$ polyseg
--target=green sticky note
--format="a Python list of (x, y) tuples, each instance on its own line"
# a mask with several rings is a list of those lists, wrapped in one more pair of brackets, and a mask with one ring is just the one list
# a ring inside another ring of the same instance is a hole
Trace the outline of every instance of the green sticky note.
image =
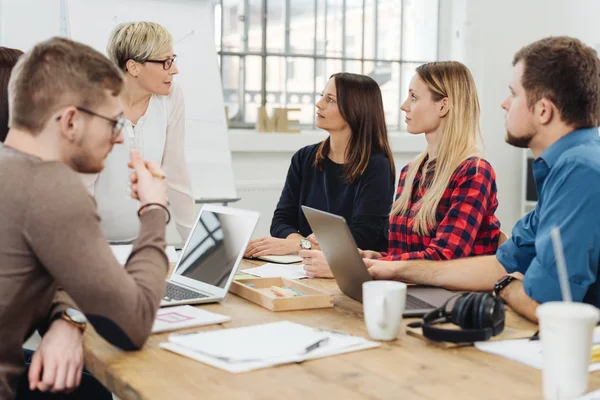
[(243, 273), (238, 273), (234, 276), (234, 280), (254, 279), (257, 277), (255, 276)]

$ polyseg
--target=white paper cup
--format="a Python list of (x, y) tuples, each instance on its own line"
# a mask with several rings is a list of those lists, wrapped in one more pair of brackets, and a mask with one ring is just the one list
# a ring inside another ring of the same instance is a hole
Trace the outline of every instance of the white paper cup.
[(548, 302), (539, 306), (536, 313), (539, 320), (540, 338), (542, 346), (543, 366), (543, 391), (544, 399), (566, 399), (581, 396), (587, 391), (589, 366), (590, 362), (594, 328), (600, 317), (600, 311), (595, 307), (589, 304), (569, 302)]
[(370, 336), (373, 340), (387, 341), (396, 340), (402, 323), (402, 316), (405, 306), (407, 287), (405, 283), (390, 281), (371, 281), (363, 283), (363, 306), (365, 323)]

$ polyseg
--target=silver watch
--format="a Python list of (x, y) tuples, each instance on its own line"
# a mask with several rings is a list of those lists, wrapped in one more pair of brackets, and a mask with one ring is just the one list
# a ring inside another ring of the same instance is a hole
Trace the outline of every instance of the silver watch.
[(312, 242), (309, 240), (305, 238), (301, 238), (300, 241), (300, 245), (302, 249), (307, 250), (311, 250), (312, 248)]

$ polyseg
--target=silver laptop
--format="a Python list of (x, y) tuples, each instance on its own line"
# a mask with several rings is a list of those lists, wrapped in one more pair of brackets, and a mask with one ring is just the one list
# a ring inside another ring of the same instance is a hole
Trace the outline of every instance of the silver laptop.
[[(316, 237), (341, 291), (357, 301), (362, 302), (362, 283), (372, 280), (357, 249), (354, 239), (343, 217), (311, 208), (306, 206), (302, 206), (303, 211)], [(408, 286), (404, 316), (421, 316), (444, 304), (446, 300), (456, 293), (441, 288), (418, 286)]]
[(195, 225), (188, 238), (178, 261), (171, 275), (167, 281), (165, 294), (160, 306), (166, 306), (215, 302), (224, 299), (244, 254), (246, 248), (259, 219), (259, 213), (255, 212), (214, 205), (204, 205), (197, 218)]

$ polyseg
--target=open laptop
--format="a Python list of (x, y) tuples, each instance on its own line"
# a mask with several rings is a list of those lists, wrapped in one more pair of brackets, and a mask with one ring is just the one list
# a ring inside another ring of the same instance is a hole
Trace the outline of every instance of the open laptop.
[[(357, 249), (354, 239), (343, 217), (318, 210), (306, 206), (302, 206), (303, 211), (309, 223), (319, 242), (321, 248), (341, 291), (357, 301), (362, 302), (362, 283), (372, 280)], [(455, 293), (441, 288), (418, 286), (408, 286), (404, 316), (411, 317), (422, 316), (440, 306)]]
[(166, 306), (215, 302), (224, 299), (240, 263), (259, 218), (258, 212), (213, 205), (204, 205), (188, 238), (178, 261), (171, 275), (167, 281), (165, 294), (160, 306)]

